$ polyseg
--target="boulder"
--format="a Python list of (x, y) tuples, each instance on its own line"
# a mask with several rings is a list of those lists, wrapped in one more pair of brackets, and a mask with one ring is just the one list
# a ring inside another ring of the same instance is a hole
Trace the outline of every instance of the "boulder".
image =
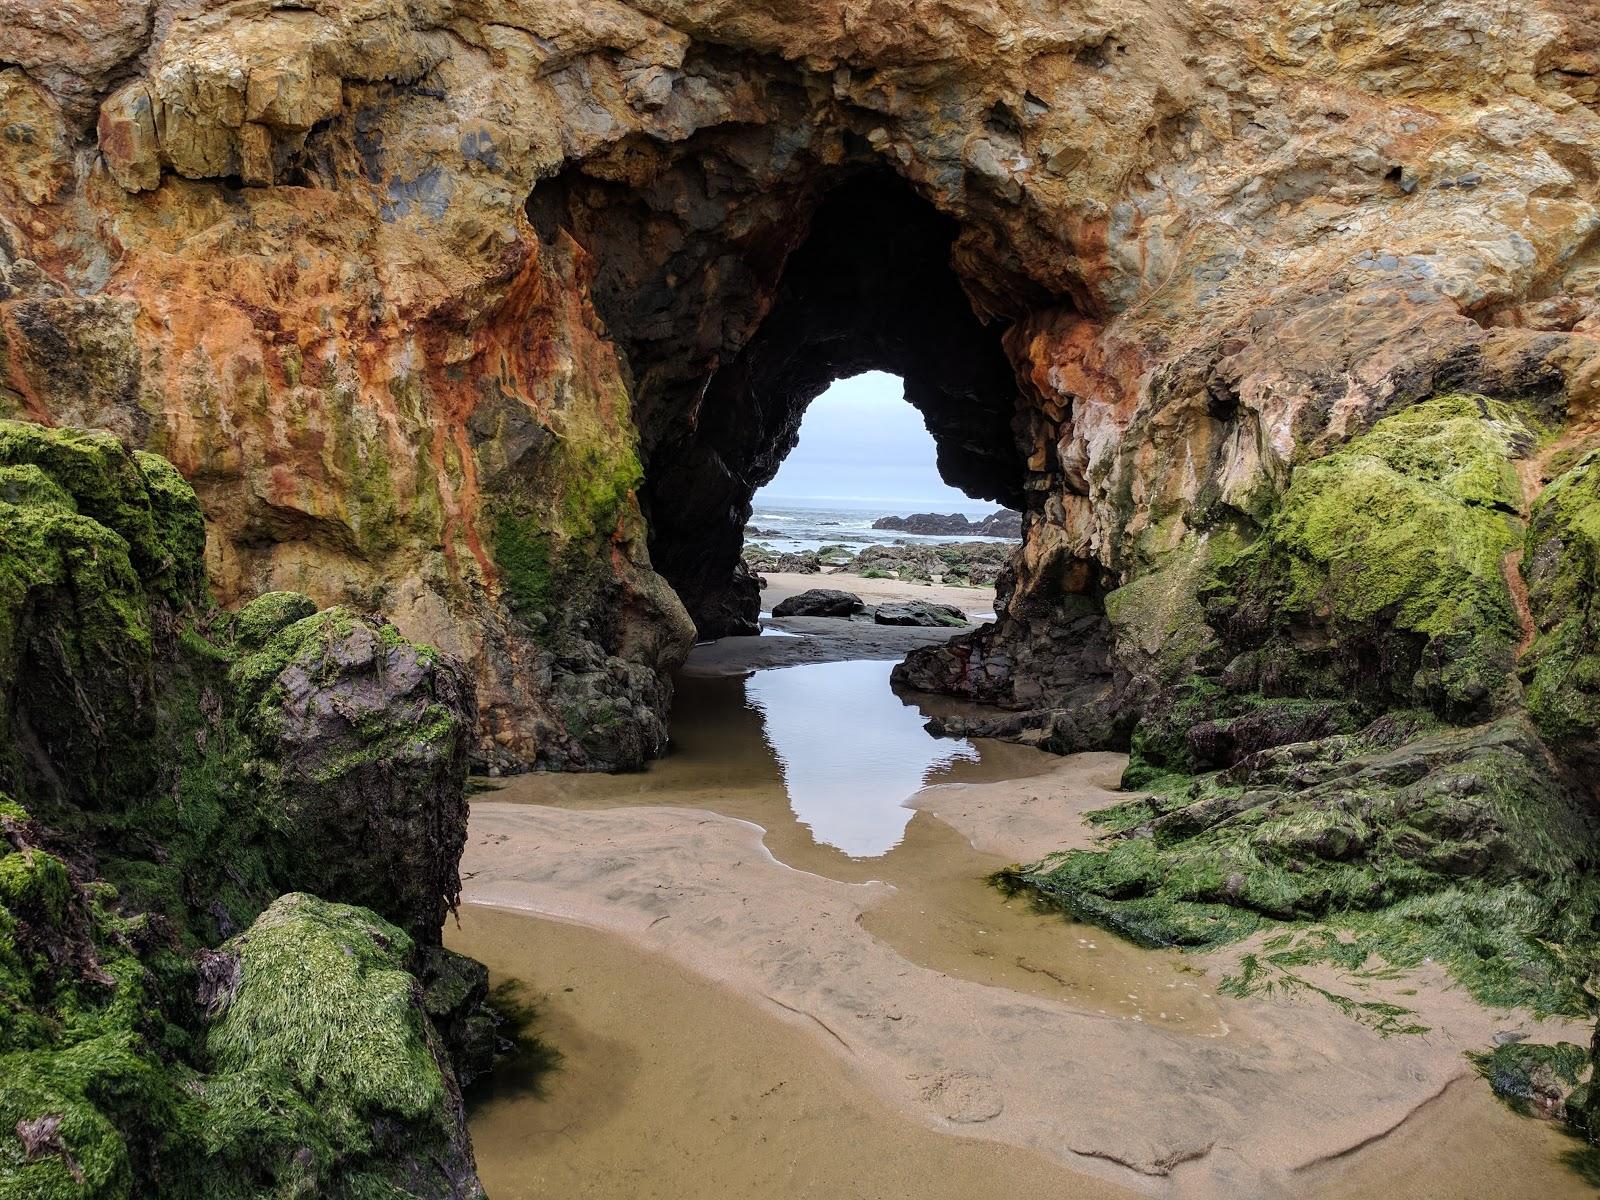
[(852, 593), (834, 589), (811, 589), (779, 602), (772, 610), (774, 617), (802, 616), (847, 618), (864, 611), (865, 606), (860, 597)]
[(213, 1070), (197, 1088), (209, 1130), (210, 1149), (203, 1170), (217, 1177), (209, 1195), (391, 1195), (444, 1200), (479, 1200), (483, 1195), (465, 1126), (459, 1089), (409, 969), (414, 947), (404, 932), (368, 910), (293, 892), (277, 899), (245, 932), (222, 946), (211, 974), (222, 981), (208, 996), (213, 1017), (205, 1043)]
[(891, 626), (964, 627), (970, 623), (965, 613), (955, 606), (920, 600), (894, 602), (878, 606), (872, 615), (876, 624)]
[(475, 713), (472, 685), (458, 666), (431, 649), (407, 642), (389, 622), (336, 607), (292, 623), (233, 669), (241, 727), (252, 742), (255, 775), (270, 793), (287, 855), (278, 877), (302, 890), (366, 905), (403, 927), (419, 944), (436, 945), (446, 912), (455, 905), (460, 888), (457, 866), (466, 835), (465, 777)]

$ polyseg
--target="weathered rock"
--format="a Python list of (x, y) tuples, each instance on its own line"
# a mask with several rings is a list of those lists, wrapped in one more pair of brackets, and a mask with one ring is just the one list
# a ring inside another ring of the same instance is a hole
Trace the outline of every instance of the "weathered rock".
[(887, 603), (877, 606), (873, 612), (873, 619), (876, 624), (896, 626), (963, 627), (970, 623), (962, 610), (952, 605), (940, 604), (919, 600), (900, 603)]
[(793, 596), (789, 597), (775, 605), (772, 611), (773, 617), (787, 617), (796, 616), (845, 618), (864, 611), (865, 606), (860, 597), (852, 593), (835, 589), (811, 589)]
[(289, 625), (233, 668), (241, 726), (250, 737), (261, 784), (267, 791), (286, 854), (275, 876), (295, 888), (369, 907), (403, 927), (419, 944), (437, 943), (447, 910), (454, 907), (461, 887), (457, 867), (466, 836), (465, 778), (475, 716), (471, 686), (459, 669), (430, 649), (409, 643), (387, 622), (333, 608)]
[(248, 929), (221, 949), (237, 961), (237, 985), (216, 1000), (217, 1012), (205, 1036), (210, 1070), (199, 1086), (199, 1102), (209, 1129), (204, 1174), (213, 1177), (211, 1196), (242, 1196), (262, 1193), (356, 1195), (390, 1192), (433, 1200), (470, 1200), (482, 1196), (456, 1081), (409, 967), (413, 945), (403, 931), (366, 910), (293, 893), (278, 898)]

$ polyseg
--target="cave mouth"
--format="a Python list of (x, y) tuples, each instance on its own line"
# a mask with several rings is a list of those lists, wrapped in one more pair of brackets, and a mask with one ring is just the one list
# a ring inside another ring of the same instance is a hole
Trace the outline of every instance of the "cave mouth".
[[(864, 518), (916, 512), (959, 512), (971, 516), (988, 515), (995, 507), (947, 485), (937, 471), (937, 447), (919, 412), (906, 401), (904, 379), (879, 370), (833, 380), (805, 409), (794, 450), (783, 459), (776, 476), (755, 493), (753, 520), (759, 523), (766, 509), (782, 509), (797, 513), (830, 514), (856, 526)], [(824, 543), (840, 540), (826, 535), (827, 523), (817, 529)]]
[(903, 379), (905, 400), (918, 410), (936, 445), (938, 471), (946, 483), (974, 499), (1024, 509), (1025, 464), (1013, 428), (1019, 388), (1001, 342), (1003, 328), (980, 322), (950, 263), (958, 227), (893, 175), (868, 171), (837, 184), (818, 203), (803, 237), (785, 260), (769, 309), (741, 350), (711, 371), (693, 408), (653, 422), (658, 435), (646, 441), (641, 498), (649, 524), (652, 563), (682, 598), (702, 640), (759, 631), (759, 584), (742, 562), (743, 537), (756, 491), (771, 481), (796, 444), (806, 407), (835, 381), (877, 370)]

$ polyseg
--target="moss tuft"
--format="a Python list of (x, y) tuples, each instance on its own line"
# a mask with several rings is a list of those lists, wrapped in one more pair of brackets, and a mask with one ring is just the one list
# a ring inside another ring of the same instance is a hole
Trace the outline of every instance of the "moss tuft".
[(315, 615), (318, 610), (316, 604), (303, 594), (289, 591), (276, 591), (263, 594), (246, 604), (233, 616), (231, 630), (235, 641), (240, 647), (251, 650), (258, 649), (276, 634), (299, 621)]

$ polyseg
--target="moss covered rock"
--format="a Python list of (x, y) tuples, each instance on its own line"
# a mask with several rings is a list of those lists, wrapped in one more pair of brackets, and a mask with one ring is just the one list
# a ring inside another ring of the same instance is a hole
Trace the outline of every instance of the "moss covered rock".
[(254, 651), (261, 648), (275, 635), (296, 622), (316, 614), (318, 607), (310, 598), (300, 593), (287, 591), (276, 591), (261, 595), (245, 605), (233, 616), (231, 630), (236, 646), (247, 651)]
[(369, 906), (406, 929), (419, 942), (436, 944), (445, 915), (459, 897), (458, 863), (466, 834), (465, 778), (475, 715), (472, 688), (462, 669), (428, 649), (406, 641), (389, 622), (335, 608), (302, 619), (281, 630), (232, 669), (241, 730), (252, 742), (251, 766), (280, 849), (274, 876), (301, 890)]
[[(1230, 534), (1192, 536), (1145, 575), (1107, 598), (1124, 668), (1146, 678), (1137, 691), (1144, 711), (1133, 738), (1132, 786), (1142, 785), (1167, 770), (1190, 772), (1226, 765), (1259, 748), (1356, 727), (1394, 709), (1425, 708), (1448, 720), (1470, 723), (1492, 717), (1515, 699), (1513, 668), (1519, 627), (1503, 564), (1519, 540), (1520, 485), (1513, 463), (1534, 446), (1534, 431), (1513, 406), (1475, 396), (1445, 394), (1404, 409), (1324, 457), (1303, 463), (1252, 541)], [(1214, 738), (1215, 727), (1189, 737), (1196, 725), (1235, 722), (1239, 736)], [(1136, 649), (1144, 666), (1127, 666)]]
[(136, 748), (153, 736), (155, 641), (174, 613), (196, 600), (203, 539), (199, 509), (192, 490), (164, 463), (130, 454), (111, 436), (0, 420), (0, 683), (7, 693), (0, 709), (0, 785), (31, 794), (41, 805), (111, 806), (151, 786), (153, 762)]
[[(41, 831), (17, 804), (0, 801), (0, 1031), (0, 1195), (20, 1197), (135, 1197), (159, 1155), (183, 1145), (197, 1126), (186, 1084), (192, 1074), (170, 1057), (185, 1047), (185, 1033), (170, 1023), (160, 993), (160, 981), (136, 952), (145, 929), (115, 911), (116, 892), (91, 881), (36, 843)], [(173, 1195), (198, 1194), (176, 1188)]]
[(1257, 752), (1226, 771), (1168, 783), (1168, 790), (1095, 814), (1112, 833), (1104, 850), (1066, 852), (1006, 876), (1075, 914), (1152, 945), (1208, 946), (1231, 942), (1276, 922), (1297, 922), (1304, 933), (1279, 956), (1286, 963), (1326, 958), (1357, 967), (1373, 955), (1401, 967), (1439, 960), (1484, 1002), (1579, 1014), (1589, 1009), (1584, 984), (1599, 947), (1600, 885), (1593, 876), (1600, 846), (1596, 815), (1579, 788), (1552, 770), (1534, 729), (1521, 717), (1467, 729), (1440, 728), (1429, 714), (1395, 714), (1363, 730)]
[(1374, 715), (1386, 708), (1424, 706), (1450, 717), (1483, 716), (1505, 692), (1518, 631), (1501, 564), (1516, 542), (1520, 491), (1512, 459), (1532, 445), (1533, 435), (1509, 408), (1476, 397), (1448, 396), (1426, 401), (1378, 423), (1371, 432), (1323, 458), (1301, 465), (1261, 538), (1218, 571), (1218, 581), (1202, 594), (1209, 614), (1231, 644), (1245, 650), (1277, 652), (1280, 674), (1296, 677), (1301, 693), (1353, 698)]
[(459, 1092), (423, 1005), (421, 988), (408, 970), (414, 948), (405, 933), (368, 910), (291, 893), (276, 900), (246, 932), (223, 946), (225, 984), (214, 998), (215, 1019), (205, 1038), (209, 1071), (198, 1091), (205, 1115), (207, 1195), (226, 1198), (319, 1196), (335, 1200), (388, 1196), (465, 1200), (482, 1195), (464, 1130)]
[(1529, 525), (1522, 568), (1537, 629), (1536, 638), (1521, 663), (1527, 707), (1551, 747), (1593, 774), (1600, 773), (1600, 451), (1595, 451), (1554, 481), (1536, 501)]

